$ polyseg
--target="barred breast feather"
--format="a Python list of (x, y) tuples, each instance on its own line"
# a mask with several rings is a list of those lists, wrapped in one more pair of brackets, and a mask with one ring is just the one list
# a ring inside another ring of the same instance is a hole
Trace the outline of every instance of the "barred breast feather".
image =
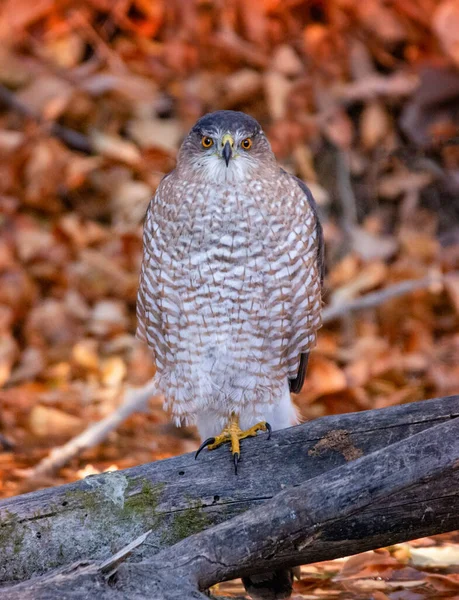
[(148, 209), (144, 232), (144, 257), (141, 269), (138, 303), (138, 336), (146, 341), (153, 350), (157, 368), (157, 386), (177, 422), (193, 422), (196, 411), (210, 408), (224, 415), (250, 410), (257, 414), (265, 405), (272, 405), (281, 394), (286, 378), (294, 380), (299, 376), (300, 356), (305, 356), (315, 344), (316, 332), (320, 325), (322, 264), (320, 260), (321, 232), (312, 200), (295, 178), (280, 169), (275, 177), (252, 179), (239, 185), (231, 183), (210, 186), (191, 177), (177, 177), (175, 170), (163, 179)]

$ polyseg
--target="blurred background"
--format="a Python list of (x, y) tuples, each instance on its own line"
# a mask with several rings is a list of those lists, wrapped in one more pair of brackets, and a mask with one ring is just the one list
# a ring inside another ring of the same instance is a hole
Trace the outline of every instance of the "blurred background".
[[(71, 459), (55, 473), (31, 477), (31, 469), (55, 449), (120, 407), (129, 388), (146, 384), (155, 372), (150, 355), (135, 339), (135, 302), (141, 253), (142, 220), (149, 201), (163, 175), (174, 167), (177, 150), (189, 127), (204, 113), (218, 109), (243, 110), (260, 120), (282, 165), (308, 183), (317, 201), (325, 231), (327, 271), (324, 300), (328, 311), (298, 404), (303, 418), (390, 406), (459, 392), (459, 0), (152, 0), (3, 0), (0, 4), (0, 430), (0, 498), (63, 483), (109, 469), (120, 469), (196, 449), (197, 437), (192, 427), (179, 430), (170, 425), (158, 398), (151, 398), (147, 411), (134, 413), (98, 445)], [(432, 585), (417, 570), (420, 589), (395, 591), (379, 587), (372, 599), (412, 600), (459, 592), (458, 577)], [(368, 591), (340, 587), (323, 567), (317, 567), (327, 597), (369, 598)], [(392, 562), (407, 557), (383, 552), (371, 568), (397, 572)], [(348, 304), (373, 293), (370, 308), (351, 313)], [(423, 546), (453, 545), (451, 536), (419, 542)], [(312, 566), (300, 591), (317, 589)], [(457, 549), (447, 573), (458, 573), (459, 555)]]

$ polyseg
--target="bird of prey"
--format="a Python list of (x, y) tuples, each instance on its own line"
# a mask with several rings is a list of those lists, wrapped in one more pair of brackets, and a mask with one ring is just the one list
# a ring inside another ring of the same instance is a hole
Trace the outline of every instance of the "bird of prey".
[(176, 168), (163, 178), (148, 209), (144, 229), (144, 250), (137, 304), (138, 336), (147, 342), (155, 355), (157, 391), (165, 396), (165, 406), (178, 424), (196, 423), (204, 446), (213, 449), (225, 442), (230, 442), (236, 473), (240, 452), (240, 440), (263, 431), (285, 428), (298, 422), (290, 392), (299, 393), (303, 383), (309, 354), (315, 343), (320, 321), (323, 272), (323, 240), (315, 202), (305, 183), (280, 168), (259, 122), (244, 113), (224, 110), (205, 115), (192, 128), (180, 148)]

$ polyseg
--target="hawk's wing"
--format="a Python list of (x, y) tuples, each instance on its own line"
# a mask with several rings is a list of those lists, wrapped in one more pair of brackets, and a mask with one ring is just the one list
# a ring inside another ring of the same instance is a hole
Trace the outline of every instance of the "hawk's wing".
[(140, 273), (136, 307), (137, 317), (137, 326), (136, 337), (147, 343), (154, 354), (156, 362), (158, 360), (159, 348), (162, 335), (162, 322), (160, 305), (161, 297), (164, 293), (163, 287), (159, 285), (158, 278), (160, 249), (158, 249), (158, 240), (155, 239), (156, 224), (155, 207), (161, 187), (165, 180), (173, 174), (174, 170), (164, 176), (148, 206), (144, 221), (143, 244), (143, 255)]
[[(296, 177), (292, 176), (293, 178), (307, 197), (308, 203), (314, 215), (316, 226), (318, 244), (317, 251), (318, 270), (320, 275), (320, 280), (322, 286), (323, 284), (325, 269), (323, 231), (318, 216), (317, 206), (312, 193), (303, 181)], [(300, 354), (300, 360), (297, 375), (294, 379), (289, 379), (289, 388), (292, 393), (298, 393), (301, 391), (304, 381), (308, 363), (309, 352)]]

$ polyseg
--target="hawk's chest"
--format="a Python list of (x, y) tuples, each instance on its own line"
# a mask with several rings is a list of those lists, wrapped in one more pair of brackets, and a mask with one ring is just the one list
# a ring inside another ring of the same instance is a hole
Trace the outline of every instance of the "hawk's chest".
[(239, 190), (233, 185), (207, 186), (190, 184), (175, 192), (179, 197), (179, 203), (157, 206), (157, 235), (162, 238), (164, 245), (168, 245), (167, 251), (172, 261), (196, 267), (206, 264), (232, 263), (236, 264), (264, 256), (269, 252), (270, 245), (276, 246), (276, 235), (282, 227), (281, 219), (271, 201), (263, 192), (263, 187), (259, 182), (255, 182)]

